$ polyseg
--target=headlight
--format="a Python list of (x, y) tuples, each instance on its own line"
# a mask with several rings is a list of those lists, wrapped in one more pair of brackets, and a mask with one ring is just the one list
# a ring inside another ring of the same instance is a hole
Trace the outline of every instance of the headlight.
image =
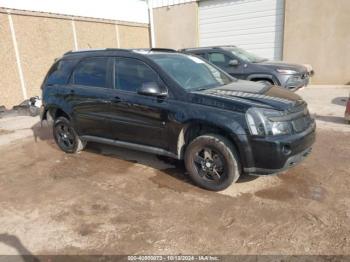
[(288, 122), (272, 122), (271, 130), (273, 135), (282, 135), (291, 134), (292, 130), (291, 124)]
[(298, 73), (298, 72), (294, 70), (284, 69), (276, 69), (276, 71), (282, 74), (294, 74)]
[(268, 118), (273, 117), (279, 117), (284, 114), (280, 111), (268, 109), (257, 108), (251, 107), (246, 113), (246, 118), (247, 124), (251, 134), (254, 135), (266, 136), (271, 135), (284, 135), (292, 133), (292, 127), (290, 122), (280, 122), (272, 121)]

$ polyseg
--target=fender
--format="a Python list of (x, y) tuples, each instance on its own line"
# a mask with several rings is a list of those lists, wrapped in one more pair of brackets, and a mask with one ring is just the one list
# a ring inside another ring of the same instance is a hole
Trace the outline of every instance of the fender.
[(46, 120), (47, 120), (47, 114), (49, 114), (53, 119), (54, 117), (54, 115), (58, 109), (62, 111), (71, 119), (72, 119), (72, 110), (70, 106), (66, 103), (64, 102), (60, 102), (62, 103), (52, 103), (44, 105), (42, 111), (41, 117), (41, 121)]
[(199, 118), (197, 113), (195, 118), (190, 116), (182, 122), (182, 127), (178, 134), (176, 148), (176, 152), (175, 152), (179, 159), (183, 159), (184, 155), (185, 148), (187, 144), (186, 135), (188, 131), (191, 127), (199, 125), (203, 125), (217, 129), (222, 130), (231, 141), (236, 148), (244, 166), (247, 161), (246, 155), (247, 153), (246, 147), (247, 147), (247, 132), (245, 128), (238, 123), (243, 122), (238, 120), (245, 115), (222, 109), (222, 113), (218, 115), (217, 112), (215, 114), (209, 110), (200, 116)]
[(251, 81), (253, 79), (268, 79), (272, 81), (274, 85), (280, 85), (280, 84), (276, 77), (272, 75), (268, 74), (252, 74), (247, 77), (247, 80)]
[(176, 154), (178, 159), (183, 159), (184, 157), (185, 149), (187, 145), (185, 136), (188, 130), (195, 125), (199, 124), (211, 127), (222, 130), (226, 135), (226, 137), (230, 140), (237, 151), (239, 157), (240, 157), (243, 167), (250, 166), (253, 161), (251, 157), (251, 149), (248, 138), (247, 134), (237, 134), (233, 132), (228, 130), (223, 126), (219, 126), (212, 123), (196, 120), (193, 119), (186, 124), (180, 131), (177, 141), (177, 150)]

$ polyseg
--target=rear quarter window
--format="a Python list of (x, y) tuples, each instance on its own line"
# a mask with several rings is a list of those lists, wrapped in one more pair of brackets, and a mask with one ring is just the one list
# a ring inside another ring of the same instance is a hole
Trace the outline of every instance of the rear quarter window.
[(77, 61), (75, 60), (60, 60), (53, 65), (48, 74), (46, 81), (46, 85), (60, 85), (68, 83), (68, 79), (73, 68)]

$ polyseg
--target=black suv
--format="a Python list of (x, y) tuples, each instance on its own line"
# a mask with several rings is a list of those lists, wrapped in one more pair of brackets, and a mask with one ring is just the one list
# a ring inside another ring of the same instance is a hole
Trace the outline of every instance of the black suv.
[(300, 88), (307, 85), (310, 77), (313, 73), (313, 71), (309, 72), (305, 66), (274, 61), (269, 61), (265, 58), (261, 58), (236, 46), (222, 46), (220, 47), (207, 47), (197, 48), (181, 49), (182, 52), (194, 54), (200, 56), (221, 68), (234, 77), (247, 80), (270, 83), (276, 85), (286, 88), (292, 91), (295, 91)]
[(195, 56), (181, 53), (155, 49), (142, 50), (105, 49), (76, 52), (69, 52), (55, 62), (49, 71), (43, 83), (43, 103), (41, 119), (46, 119), (48, 113), (54, 119), (53, 132), (57, 144), (65, 152), (74, 153), (83, 149), (87, 142), (92, 141), (134, 149), (178, 159), (184, 159), (189, 175), (197, 185), (210, 190), (222, 190), (237, 180), (242, 173), (255, 174), (269, 174), (279, 172), (294, 165), (304, 158), (310, 151), (315, 138), (315, 122), (310, 116), (305, 102), (297, 95), (287, 90), (270, 85), (235, 79), (220, 69)]

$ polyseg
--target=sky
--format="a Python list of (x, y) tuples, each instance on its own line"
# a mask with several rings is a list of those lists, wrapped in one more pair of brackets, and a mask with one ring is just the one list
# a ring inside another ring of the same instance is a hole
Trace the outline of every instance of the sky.
[(148, 11), (146, 1), (138, 0), (93, 0), (95, 1), (87, 0), (0, 0), (0, 7), (12, 8), (26, 10), (47, 12), (80, 16), (118, 20), (148, 23)]

